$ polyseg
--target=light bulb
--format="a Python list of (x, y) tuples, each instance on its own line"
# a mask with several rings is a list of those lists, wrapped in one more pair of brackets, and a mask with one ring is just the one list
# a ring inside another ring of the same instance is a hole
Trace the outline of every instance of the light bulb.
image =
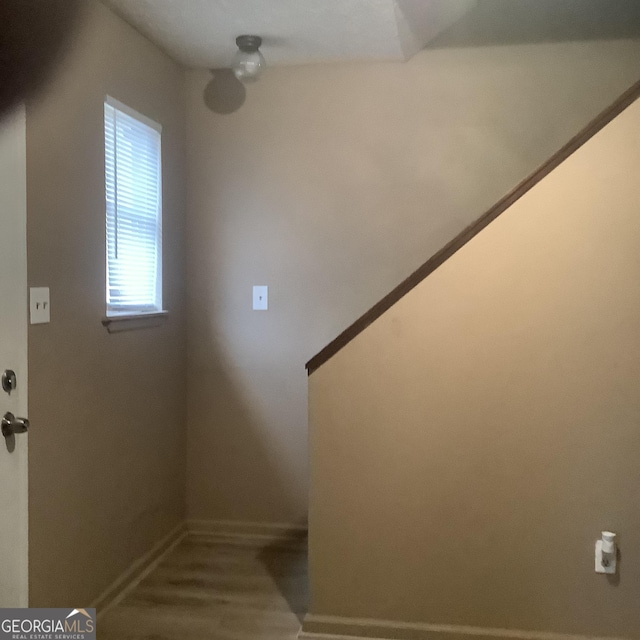
[(251, 52), (238, 51), (234, 59), (233, 66), (234, 75), (242, 82), (253, 82), (257, 80), (266, 66), (265, 59), (259, 51)]
[(239, 49), (235, 56), (232, 67), (235, 76), (242, 82), (253, 82), (257, 80), (266, 66), (266, 61), (258, 49), (262, 42), (261, 37), (255, 36), (239, 36), (236, 40)]

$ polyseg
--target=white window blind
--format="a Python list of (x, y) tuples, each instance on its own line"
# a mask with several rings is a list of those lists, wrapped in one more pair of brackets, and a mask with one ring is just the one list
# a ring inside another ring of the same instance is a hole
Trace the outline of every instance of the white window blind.
[(111, 98), (107, 98), (104, 107), (105, 131), (106, 232), (107, 240), (107, 316), (155, 312), (162, 310), (162, 241), (161, 126)]

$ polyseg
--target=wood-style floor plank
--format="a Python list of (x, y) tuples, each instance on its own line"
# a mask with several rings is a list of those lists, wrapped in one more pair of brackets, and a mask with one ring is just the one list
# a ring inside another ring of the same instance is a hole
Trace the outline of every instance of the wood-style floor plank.
[(99, 618), (97, 626), (97, 637), (103, 640), (295, 640), (308, 603), (306, 538), (261, 547), (251, 544), (239, 545), (203, 537), (191, 537), (186, 539), (118, 605)]

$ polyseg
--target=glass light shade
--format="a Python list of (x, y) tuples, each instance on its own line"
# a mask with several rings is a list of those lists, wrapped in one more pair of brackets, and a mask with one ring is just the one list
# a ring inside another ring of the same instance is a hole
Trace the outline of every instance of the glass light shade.
[(233, 61), (232, 68), (235, 76), (242, 82), (253, 82), (257, 80), (266, 66), (265, 60), (260, 51), (248, 51), (238, 50)]

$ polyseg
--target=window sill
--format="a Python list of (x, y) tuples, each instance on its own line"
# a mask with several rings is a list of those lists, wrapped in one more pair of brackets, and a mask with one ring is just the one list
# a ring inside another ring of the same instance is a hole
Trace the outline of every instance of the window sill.
[(106, 317), (102, 320), (102, 323), (109, 333), (113, 333), (150, 328), (161, 326), (168, 318), (168, 311), (160, 311), (160, 312), (117, 315)]

